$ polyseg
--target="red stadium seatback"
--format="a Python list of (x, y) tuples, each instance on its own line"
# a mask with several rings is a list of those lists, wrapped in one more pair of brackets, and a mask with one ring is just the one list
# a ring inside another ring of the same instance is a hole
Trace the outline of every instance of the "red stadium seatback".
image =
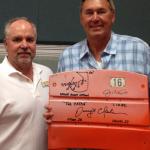
[(48, 127), (48, 149), (83, 148), (103, 149), (112, 150), (150, 150), (150, 122), (149, 107), (148, 84), (148, 80), (147, 76), (135, 73), (123, 71), (101, 70), (84, 70), (80, 71), (76, 71), (59, 73), (50, 76), (49, 85), (50, 89), (49, 94), (49, 103), (51, 104), (54, 115), (52, 124)]

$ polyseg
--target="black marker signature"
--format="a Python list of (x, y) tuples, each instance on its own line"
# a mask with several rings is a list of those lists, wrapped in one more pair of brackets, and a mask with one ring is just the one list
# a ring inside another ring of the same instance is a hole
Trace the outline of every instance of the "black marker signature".
[(104, 119), (106, 116), (106, 114), (111, 114), (116, 115), (120, 114), (121, 115), (129, 115), (127, 113), (119, 112), (114, 112), (116, 111), (112, 108), (108, 108), (108, 106), (104, 106), (106, 107), (97, 108), (99, 109), (94, 108), (86, 109), (83, 107), (78, 107), (75, 113), (75, 117), (79, 117), (83, 114), (86, 113), (86, 114), (88, 118), (92, 118), (92, 115), (96, 114), (101, 115), (103, 115)]
[(87, 117), (90, 118), (92, 118), (92, 114), (96, 112), (96, 109), (95, 108), (87, 109), (82, 108), (84, 107), (81, 107), (77, 108), (75, 115), (75, 117), (79, 117), (80, 116), (84, 113), (87, 113)]
[(97, 113), (101, 115), (101, 113), (104, 117), (105, 119), (106, 115), (107, 114), (114, 114), (127, 115), (126, 113), (119, 112), (115, 112), (113, 108), (109, 108), (106, 106), (103, 108), (99, 108), (97, 112)]
[(87, 91), (88, 87), (88, 83), (89, 85), (88, 80), (88, 72), (77, 72), (78, 76), (80, 76), (80, 78), (79, 79), (74, 77), (72, 78), (70, 82), (65, 83), (61, 83), (62, 86), (67, 88), (66, 89), (66, 90), (70, 90), (69, 89), (74, 92), (83, 92)]

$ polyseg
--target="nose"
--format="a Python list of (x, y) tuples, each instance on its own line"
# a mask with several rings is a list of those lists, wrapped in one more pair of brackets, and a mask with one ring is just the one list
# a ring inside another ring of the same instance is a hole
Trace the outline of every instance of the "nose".
[(21, 48), (27, 48), (28, 46), (28, 44), (26, 40), (22, 40), (21, 44)]
[(94, 12), (92, 17), (92, 21), (93, 19), (94, 21), (99, 19), (99, 15), (96, 13), (98, 12)]

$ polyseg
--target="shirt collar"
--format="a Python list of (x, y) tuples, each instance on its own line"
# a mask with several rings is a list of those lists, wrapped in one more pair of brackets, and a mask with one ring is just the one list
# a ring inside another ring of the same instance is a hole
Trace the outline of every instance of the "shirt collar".
[(9, 62), (6, 56), (2, 62), (2, 67), (5, 69), (3, 71), (9, 75), (16, 73), (21, 73), (13, 67)]
[(115, 55), (116, 53), (116, 47), (117, 45), (114, 38), (114, 34), (112, 31), (110, 39), (105, 49), (104, 48), (104, 53), (110, 54), (111, 55)]
[(87, 42), (87, 39), (84, 39), (81, 43), (81, 49), (80, 58), (81, 60), (84, 56), (89, 54), (90, 53)]
[[(17, 73), (18, 74), (22, 75), (22, 73), (14, 68), (10, 63), (7, 58), (8, 57), (5, 57), (1, 64), (3, 68), (3, 71), (9, 75), (12, 75)], [(39, 74), (42, 72), (42, 69), (38, 67), (37, 67), (35, 63), (32, 63), (33, 67), (33, 71), (35, 75), (36, 73)]]
[[(117, 45), (114, 38), (114, 34), (112, 31), (111, 36), (111, 37), (106, 47), (103, 52), (103, 54), (107, 54), (114, 55), (116, 54), (116, 47)], [(81, 59), (86, 55), (90, 55), (90, 51), (87, 43), (87, 39), (84, 39), (81, 43), (82, 47), (81, 48), (80, 59)]]

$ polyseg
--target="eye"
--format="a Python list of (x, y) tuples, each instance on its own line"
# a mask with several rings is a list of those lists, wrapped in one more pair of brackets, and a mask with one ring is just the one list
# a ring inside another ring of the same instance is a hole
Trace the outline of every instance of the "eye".
[(91, 10), (86, 10), (85, 13), (85, 15), (89, 16), (93, 15), (93, 11)]
[(98, 11), (97, 9), (97, 14), (100, 14), (98, 15), (102, 14), (106, 14), (108, 11), (105, 9), (99, 9)]
[(33, 37), (27, 37), (26, 40), (27, 42), (31, 43), (35, 42), (35, 38)]
[(20, 37), (14, 37), (12, 40), (13, 42), (18, 43), (22, 41), (22, 38)]

